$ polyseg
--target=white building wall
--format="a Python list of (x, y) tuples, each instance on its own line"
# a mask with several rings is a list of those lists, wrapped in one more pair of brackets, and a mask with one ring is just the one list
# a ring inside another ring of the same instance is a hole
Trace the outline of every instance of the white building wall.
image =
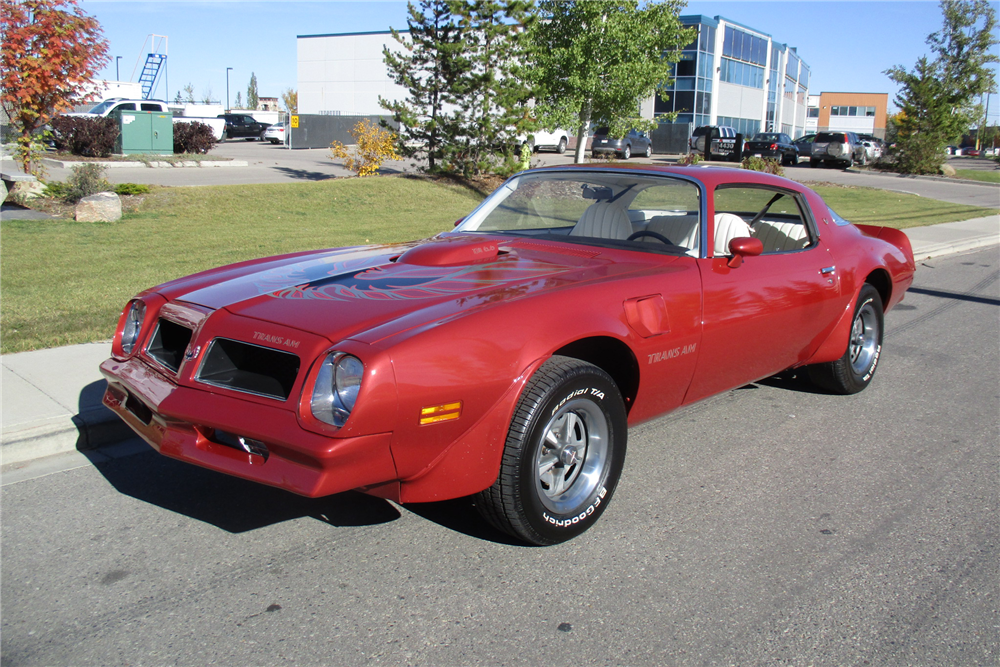
[(390, 32), (356, 34), (299, 36), (297, 41), (299, 113), (306, 114), (356, 115), (375, 115), (387, 113), (379, 104), (379, 96), (389, 100), (405, 99), (407, 90), (391, 81), (383, 60), (383, 48), (387, 46), (393, 51), (403, 50)]
[(716, 116), (750, 119), (762, 119), (761, 109), (766, 109), (766, 90), (753, 88), (719, 81), (716, 88), (718, 100), (716, 111)]

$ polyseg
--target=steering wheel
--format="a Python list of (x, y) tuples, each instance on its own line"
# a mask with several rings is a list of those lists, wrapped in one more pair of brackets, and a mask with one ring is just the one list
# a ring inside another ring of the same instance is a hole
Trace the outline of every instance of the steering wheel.
[(633, 233), (626, 239), (629, 241), (648, 236), (656, 239), (668, 245), (676, 245), (663, 235), (653, 231), (647, 230), (642, 230)]

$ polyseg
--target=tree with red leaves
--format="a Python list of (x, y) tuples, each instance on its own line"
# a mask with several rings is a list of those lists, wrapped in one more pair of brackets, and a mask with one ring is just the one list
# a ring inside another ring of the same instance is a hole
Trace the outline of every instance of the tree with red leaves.
[(39, 173), (38, 157), (43, 129), (55, 115), (72, 109), (74, 104), (87, 101), (88, 96), (81, 96), (83, 88), (109, 61), (107, 43), (97, 20), (83, 13), (78, 6), (78, 0), (0, 0), (0, 41), (4, 45), (0, 57), (0, 101), (18, 135), (15, 155), (26, 173)]

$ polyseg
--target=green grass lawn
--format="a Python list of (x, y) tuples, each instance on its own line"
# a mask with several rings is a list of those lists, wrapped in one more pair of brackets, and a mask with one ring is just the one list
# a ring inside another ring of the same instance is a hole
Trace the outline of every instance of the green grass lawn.
[(974, 180), (992, 183), (1000, 183), (1000, 169), (988, 170), (956, 169), (956, 177), (961, 179)]
[[(6, 353), (108, 339), (112, 334), (121, 308), (136, 292), (174, 278), (235, 261), (308, 249), (403, 241), (423, 238), (448, 229), (478, 204), (483, 194), (461, 185), (400, 176), (359, 179), (340, 179), (312, 183), (176, 188), (156, 188), (136, 213), (115, 224), (96, 224), (67, 221), (1, 221), (0, 226), (0, 309), (0, 351)], [(995, 212), (876, 190), (822, 186), (816, 188), (837, 212), (854, 222), (904, 227), (971, 218)]]

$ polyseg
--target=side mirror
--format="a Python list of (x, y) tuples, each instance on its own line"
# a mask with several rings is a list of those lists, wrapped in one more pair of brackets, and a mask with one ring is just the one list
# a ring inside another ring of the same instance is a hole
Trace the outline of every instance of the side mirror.
[(739, 267), (742, 263), (744, 257), (761, 255), (763, 251), (763, 243), (758, 239), (750, 237), (738, 237), (730, 240), (728, 248), (732, 256), (727, 263), (729, 267), (734, 269)]
[(456, 227), (460, 225), (464, 220), (464, 218), (458, 218), (454, 223), (454, 227)]

